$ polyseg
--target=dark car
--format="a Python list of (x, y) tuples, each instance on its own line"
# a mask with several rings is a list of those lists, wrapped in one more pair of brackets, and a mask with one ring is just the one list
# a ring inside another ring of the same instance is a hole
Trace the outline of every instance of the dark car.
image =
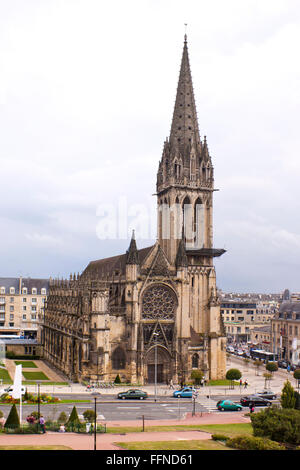
[(120, 392), (118, 395), (118, 399), (144, 399), (148, 398), (148, 393), (137, 389), (131, 389), (125, 392)]
[(256, 395), (249, 395), (251, 396), (246, 396), (241, 398), (240, 401), (241, 405), (244, 406), (249, 406), (250, 403), (252, 403), (256, 406), (271, 406), (272, 404), (273, 403), (269, 400)]
[(277, 363), (279, 368), (283, 368), (286, 369), (288, 365), (288, 364), (287, 362), (283, 360), (279, 360)]
[(260, 392), (256, 392), (254, 395), (259, 397), (264, 398), (268, 400), (272, 400), (277, 398), (277, 395), (273, 392), (269, 390), (264, 390)]

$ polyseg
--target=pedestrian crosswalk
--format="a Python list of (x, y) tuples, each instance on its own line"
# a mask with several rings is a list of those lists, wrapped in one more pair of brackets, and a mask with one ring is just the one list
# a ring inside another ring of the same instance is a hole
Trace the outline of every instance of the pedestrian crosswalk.
[(206, 412), (213, 412), (218, 411), (216, 406), (217, 402), (216, 400), (212, 399), (208, 396), (202, 395), (204, 396), (198, 396), (197, 401), (196, 399), (197, 407), (198, 408), (204, 408), (199, 410), (201, 411)]

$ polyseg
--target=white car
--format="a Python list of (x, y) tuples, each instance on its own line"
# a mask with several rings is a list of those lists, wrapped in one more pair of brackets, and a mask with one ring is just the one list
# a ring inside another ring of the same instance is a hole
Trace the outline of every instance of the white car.
[[(10, 394), (8, 395), (12, 396), (13, 390), (13, 386), (10, 386), (6, 388), (0, 390), (0, 396), (6, 394)], [(23, 396), (26, 392), (26, 387), (22, 386), (21, 388), (21, 392)]]

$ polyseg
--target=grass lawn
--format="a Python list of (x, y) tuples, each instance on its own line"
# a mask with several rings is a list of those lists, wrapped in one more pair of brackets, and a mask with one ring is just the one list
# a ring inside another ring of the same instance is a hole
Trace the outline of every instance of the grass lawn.
[(0, 451), (3, 450), (73, 450), (69, 447), (61, 445), (37, 446), (31, 446), (13, 445), (9, 445), (7, 446), (0, 446)]
[[(222, 434), (231, 436), (235, 436), (241, 434), (248, 434), (252, 435), (252, 427), (251, 423), (235, 423), (233, 424), (228, 424), (200, 425), (202, 424), (194, 425), (180, 425), (158, 426), (145, 426), (145, 432), (174, 431), (202, 430), (208, 432), (212, 434)], [(131, 426), (109, 427), (107, 427), (107, 433), (117, 433), (115, 434), (127, 433), (142, 432), (142, 425), (138, 427), (136, 426), (129, 427)], [(181, 436), (184, 437), (184, 434)]]
[[(54, 382), (50, 381), (43, 384), (43, 383), (40, 384), (42, 388), (43, 385), (48, 385), (46, 386), (52, 385), (63, 386), (67, 386), (70, 384), (67, 382)], [(36, 382), (31, 380), (23, 380), (22, 383), (22, 385), (36, 385)], [(41, 390), (42, 392), (42, 389)]]
[(180, 440), (176, 441), (161, 441), (153, 442), (149, 441), (141, 442), (115, 442), (114, 444), (128, 450), (223, 450), (232, 450), (218, 442), (211, 440)]
[[(208, 386), (228, 386), (228, 387), (232, 385), (232, 381), (228, 380), (212, 380), (208, 382)], [(240, 383), (235, 381), (234, 380), (233, 385), (238, 386), (239, 384)]]
[(7, 370), (5, 369), (0, 369), (0, 379), (4, 382), (2, 383), (6, 383), (11, 384), (12, 382), (12, 380)]
[(22, 372), (25, 379), (30, 381), (31, 380), (49, 380), (49, 378), (42, 372), (34, 372), (28, 371), (30, 372), (24, 371)]
[(221, 424), (203, 425), (199, 425), (198, 429), (201, 430), (206, 431), (212, 434), (220, 434), (232, 437), (243, 434), (244, 435), (253, 435), (253, 429), (251, 423), (234, 423), (232, 424)]
[(37, 365), (32, 361), (21, 361), (23, 360), (17, 361), (18, 360), (14, 361), (16, 365), (22, 365), (22, 367), (27, 368), (37, 368)]

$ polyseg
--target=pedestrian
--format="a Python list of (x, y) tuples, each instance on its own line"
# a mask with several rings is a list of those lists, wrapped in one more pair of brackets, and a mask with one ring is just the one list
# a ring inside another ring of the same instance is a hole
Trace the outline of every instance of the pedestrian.
[(174, 388), (172, 379), (171, 379), (169, 384), (169, 388), (173, 390)]
[(59, 432), (65, 432), (65, 426), (62, 424), (61, 423), (59, 430)]
[(248, 385), (248, 383), (246, 379), (244, 383), (244, 388), (246, 389)]
[(204, 380), (202, 377), (200, 383), (201, 387), (205, 386), (204, 385)]
[(41, 415), (39, 421), (39, 423), (41, 427), (43, 433), (46, 433), (45, 426), (45, 421), (43, 415)]
[(255, 403), (251, 402), (250, 401), (249, 406), (250, 413), (253, 413), (255, 408), (254, 405), (254, 404)]
[(240, 388), (242, 385), (242, 379), (240, 379)]

